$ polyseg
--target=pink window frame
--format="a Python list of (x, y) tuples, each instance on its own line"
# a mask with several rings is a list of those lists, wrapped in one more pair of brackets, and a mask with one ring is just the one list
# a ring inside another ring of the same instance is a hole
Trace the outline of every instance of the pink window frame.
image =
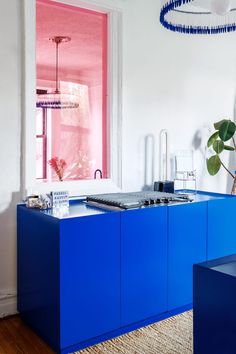
[(36, 140), (38, 139), (42, 139), (43, 143), (42, 144), (42, 169), (43, 173), (42, 177), (38, 177), (37, 179), (47, 179), (47, 109), (43, 108), (41, 112), (42, 112), (41, 116), (42, 120), (42, 134), (36, 134)]

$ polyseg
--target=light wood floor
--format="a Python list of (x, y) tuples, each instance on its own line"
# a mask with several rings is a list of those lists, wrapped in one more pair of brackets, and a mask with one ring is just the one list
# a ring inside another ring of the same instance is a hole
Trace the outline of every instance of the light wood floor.
[(49, 348), (47, 344), (40, 339), (33, 331), (22, 322), (19, 316), (11, 316), (11, 317), (0, 319), (0, 354), (53, 354), (54, 352)]
[[(76, 354), (119, 354), (117, 353), (129, 354), (192, 354), (192, 312), (190, 311), (142, 328), (119, 337), (86, 349)], [(19, 316), (15, 316), (0, 320), (0, 354), (53, 354), (53, 351), (29, 328), (20, 320)]]

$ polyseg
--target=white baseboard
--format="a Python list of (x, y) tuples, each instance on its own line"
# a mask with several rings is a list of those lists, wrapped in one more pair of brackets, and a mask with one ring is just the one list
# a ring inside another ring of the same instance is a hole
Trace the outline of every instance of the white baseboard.
[(0, 318), (2, 318), (8, 316), (13, 315), (17, 313), (17, 298), (16, 294), (10, 294), (4, 295), (0, 294)]

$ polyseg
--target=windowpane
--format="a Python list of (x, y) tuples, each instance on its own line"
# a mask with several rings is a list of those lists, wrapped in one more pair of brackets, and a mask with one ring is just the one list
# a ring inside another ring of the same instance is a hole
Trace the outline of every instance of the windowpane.
[[(55, 109), (49, 109), (47, 129), (47, 155), (50, 159), (55, 158), (66, 161), (63, 180), (93, 179), (95, 170), (100, 169), (104, 178), (110, 178), (107, 163), (109, 158), (108, 154), (107, 117), (107, 15), (88, 10), (51, 1), (45, 1), (39, 0), (37, 4), (37, 30), (36, 47), (37, 69), (37, 86), (38, 92), (47, 92), (46, 99), (54, 92), (58, 85), (61, 95), (58, 105), (66, 98), (66, 102), (79, 101), (79, 108)], [(56, 71), (56, 47), (55, 40), (48, 40), (57, 34), (68, 37), (58, 44), (58, 66)], [(39, 114), (37, 110), (37, 135), (42, 134), (43, 128), (38, 118)], [(58, 181), (57, 173), (52, 173), (52, 181)], [(36, 98), (39, 105), (43, 100), (39, 93)], [(58, 83), (55, 81), (57, 71), (58, 77)], [(55, 103), (55, 97), (49, 100)]]
[(44, 175), (43, 177), (43, 138), (37, 138), (36, 141), (36, 178), (39, 179), (43, 179)]
[(36, 135), (42, 135), (43, 133), (43, 110), (41, 108), (36, 110)]

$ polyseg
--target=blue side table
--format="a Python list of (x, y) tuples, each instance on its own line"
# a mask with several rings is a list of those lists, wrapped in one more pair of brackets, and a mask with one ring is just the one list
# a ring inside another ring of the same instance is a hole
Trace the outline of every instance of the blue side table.
[(194, 331), (194, 354), (236, 354), (236, 255), (233, 255), (194, 265), (193, 270), (193, 281), (194, 285), (193, 290)]

